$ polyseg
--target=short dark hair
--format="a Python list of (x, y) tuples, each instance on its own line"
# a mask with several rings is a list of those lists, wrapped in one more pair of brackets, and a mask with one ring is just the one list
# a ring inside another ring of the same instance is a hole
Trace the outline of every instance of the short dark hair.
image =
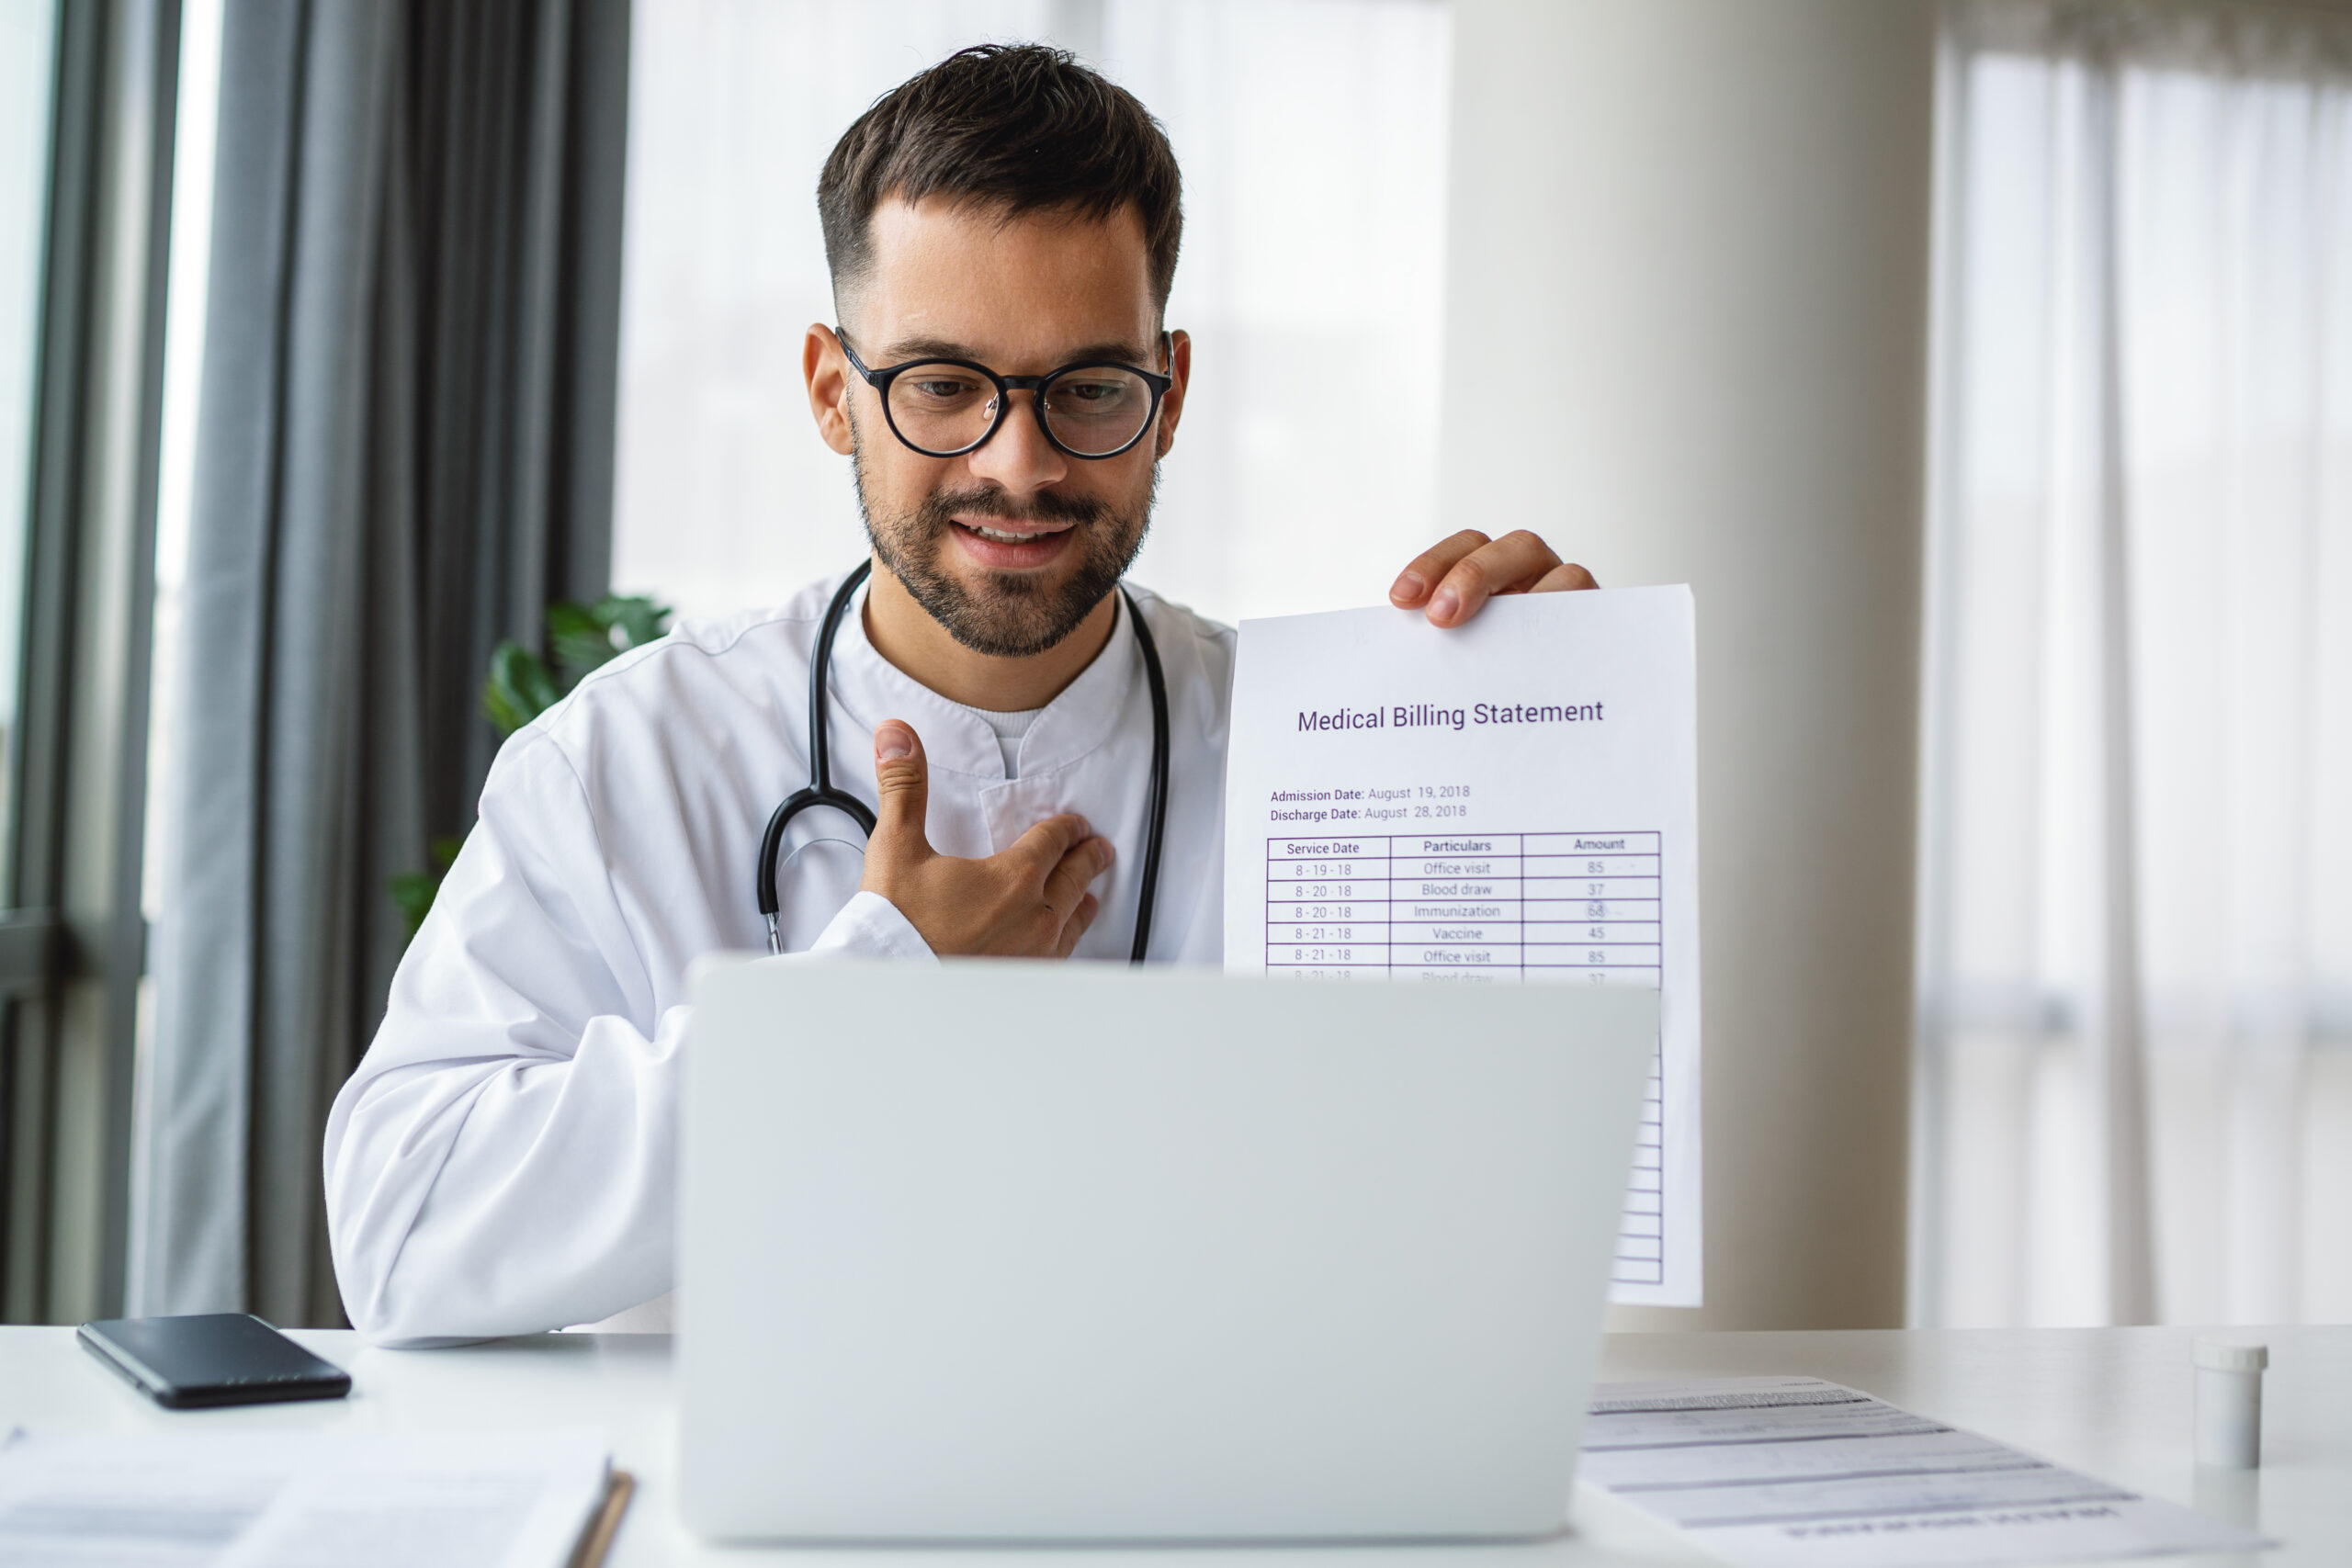
[(1134, 96), (1058, 49), (1037, 44), (989, 44), (962, 50), (881, 96), (845, 131), (827, 159), (818, 185), (818, 201), (835, 296), (871, 266), (870, 222), (876, 207), (892, 196), (913, 204), (935, 197), (995, 209), (1008, 218), (1060, 209), (1100, 222), (1132, 206), (1143, 227), (1156, 304), (1164, 310), (1177, 262), (1182, 232), (1181, 177), (1164, 130)]

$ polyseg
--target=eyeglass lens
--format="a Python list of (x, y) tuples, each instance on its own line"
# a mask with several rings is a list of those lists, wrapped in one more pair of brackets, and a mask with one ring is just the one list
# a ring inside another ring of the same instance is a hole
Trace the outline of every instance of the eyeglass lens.
[[(987, 435), (997, 415), (997, 389), (988, 378), (965, 367), (945, 363), (920, 363), (908, 367), (894, 378), (888, 390), (888, 409), (894, 427), (910, 445), (928, 453), (945, 455), (967, 449)], [(1069, 451), (1082, 456), (1111, 455), (1135, 441), (1148, 420), (1153, 401), (1149, 385), (1136, 373), (1114, 366), (1075, 368), (1055, 378), (1040, 394), (1045, 420), (1055, 439)]]

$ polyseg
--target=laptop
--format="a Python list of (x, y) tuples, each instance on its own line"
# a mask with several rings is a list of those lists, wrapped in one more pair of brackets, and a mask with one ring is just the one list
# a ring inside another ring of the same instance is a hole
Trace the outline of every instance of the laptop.
[(696, 976), (684, 1111), (678, 1348), (684, 1517), (718, 1540), (1120, 1542), (1534, 1538), (1564, 1527), (1644, 1086), (1658, 1037), (1657, 994), (1622, 987), (1278, 982), (1196, 972), (982, 961), (922, 966), (763, 960), (711, 962)]

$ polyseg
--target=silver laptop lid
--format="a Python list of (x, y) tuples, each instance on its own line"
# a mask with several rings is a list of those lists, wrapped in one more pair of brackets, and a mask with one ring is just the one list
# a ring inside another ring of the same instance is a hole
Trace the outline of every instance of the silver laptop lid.
[(1528, 1536), (1564, 1523), (1638, 1111), (1658, 1027), (1655, 992), (1611, 988), (1280, 983), (1182, 972), (1000, 963), (922, 967), (763, 962), (708, 969), (696, 987), (684, 1133), (680, 1344), (684, 1517), (717, 1538), (1131, 1540)]

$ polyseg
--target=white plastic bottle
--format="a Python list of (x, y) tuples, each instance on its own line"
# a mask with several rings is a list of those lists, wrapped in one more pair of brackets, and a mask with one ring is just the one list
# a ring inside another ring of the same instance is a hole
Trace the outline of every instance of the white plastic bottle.
[(2195, 1457), (2199, 1465), (2252, 1470), (2260, 1464), (2262, 1380), (2267, 1362), (2267, 1347), (2218, 1337), (2199, 1336), (2193, 1346), (2197, 1382), (2195, 1414)]

